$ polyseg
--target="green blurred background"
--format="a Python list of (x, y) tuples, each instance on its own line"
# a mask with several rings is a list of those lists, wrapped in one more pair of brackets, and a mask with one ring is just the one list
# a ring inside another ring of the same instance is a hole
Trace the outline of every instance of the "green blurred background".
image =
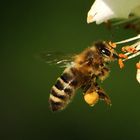
[(61, 52), (68, 53), (79, 52), (96, 40), (107, 40), (118, 41), (136, 35), (135, 32), (122, 29), (118, 27), (108, 30), (104, 25), (88, 24), (86, 22), (86, 14), (94, 0), (73, 0), (69, 1), (63, 0), (58, 1), (54, 0), (41, 1), (37, 0), (31, 1), (5, 1), (1, 2), (1, 34), (0, 49), (1, 73), (0, 104), (1, 108), (0, 115), (1, 119), (0, 128), (0, 140), (12, 140), (10, 139), (19, 140), (51, 140), (56, 139), (60, 140), (83, 139), (87, 140), (91, 139), (95, 140), (105, 139), (103, 140), (134, 139), (140, 139), (140, 86), (135, 78), (136, 73), (135, 64), (137, 62), (138, 58), (127, 62), (125, 69), (121, 70), (118, 67), (117, 62), (110, 64), (111, 72), (110, 76), (102, 85), (106, 91), (110, 96), (112, 100), (112, 107), (109, 107), (101, 101), (92, 108), (87, 105), (84, 101), (81, 92), (78, 92), (72, 103), (62, 112), (53, 113), (49, 110), (48, 99), (50, 89), (59, 75), (62, 73), (63, 69), (53, 65), (51, 66), (36, 57), (43, 51)]

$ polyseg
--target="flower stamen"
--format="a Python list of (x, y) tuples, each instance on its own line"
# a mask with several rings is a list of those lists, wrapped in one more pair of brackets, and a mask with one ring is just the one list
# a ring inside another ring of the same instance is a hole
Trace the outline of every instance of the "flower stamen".
[(131, 46), (124, 46), (126, 47), (122, 47), (122, 51), (124, 52), (135, 53), (137, 52), (136, 48)]
[(123, 60), (120, 58), (118, 61), (119, 67), (122, 69), (124, 66)]
[(129, 57), (125, 54), (120, 53), (119, 56), (121, 58), (127, 59)]
[(114, 43), (110, 41), (109, 44), (112, 48), (116, 48), (116, 43)]

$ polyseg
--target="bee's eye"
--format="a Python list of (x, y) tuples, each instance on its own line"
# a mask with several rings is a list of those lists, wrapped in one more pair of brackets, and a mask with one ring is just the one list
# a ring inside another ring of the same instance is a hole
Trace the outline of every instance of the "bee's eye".
[(101, 53), (107, 56), (110, 56), (111, 52), (107, 49), (105, 48), (101, 50)]
[(107, 48), (107, 47), (106, 43), (102, 42), (97, 42), (95, 45), (101, 54), (105, 56), (110, 56), (111, 54), (111, 53)]

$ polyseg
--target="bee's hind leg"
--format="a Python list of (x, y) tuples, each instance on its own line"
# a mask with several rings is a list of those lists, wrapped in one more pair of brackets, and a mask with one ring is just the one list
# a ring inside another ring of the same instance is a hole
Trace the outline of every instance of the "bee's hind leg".
[[(98, 84), (95, 82), (91, 84), (90, 83), (90, 87), (88, 84), (88, 88), (86, 87), (86, 90), (84, 90), (84, 98), (87, 104), (89, 104), (91, 106), (95, 105), (98, 101), (99, 99), (104, 100), (106, 104), (111, 105), (111, 101), (109, 97), (102, 88), (100, 88)], [(83, 90), (84, 89), (85, 89), (84, 87)]]
[(82, 87), (82, 89), (84, 93), (84, 99), (87, 104), (91, 106), (93, 106), (97, 103), (99, 99), (99, 95), (96, 91), (96, 88), (94, 84), (92, 83), (90, 83)]
[(111, 99), (110, 98), (101, 87), (98, 86), (97, 91), (98, 95), (99, 93), (99, 97), (102, 101), (103, 99), (107, 105), (111, 105)]

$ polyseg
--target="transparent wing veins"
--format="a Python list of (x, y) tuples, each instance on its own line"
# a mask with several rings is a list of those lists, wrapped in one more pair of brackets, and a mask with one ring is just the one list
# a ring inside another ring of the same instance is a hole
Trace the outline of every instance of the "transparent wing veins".
[(66, 67), (72, 63), (73, 59), (73, 55), (71, 54), (62, 53), (58, 52), (44, 52), (42, 53), (41, 54), (41, 59), (45, 61), (47, 63), (51, 65), (56, 64), (54, 65), (59, 65), (59, 67)]

